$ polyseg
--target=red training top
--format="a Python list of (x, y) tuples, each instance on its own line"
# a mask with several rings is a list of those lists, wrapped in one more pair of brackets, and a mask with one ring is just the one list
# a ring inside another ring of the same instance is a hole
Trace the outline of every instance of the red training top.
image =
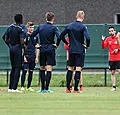
[[(67, 49), (67, 60), (69, 60), (69, 54), (68, 49), (69, 51), (69, 46), (64, 43), (64, 47), (66, 51)], [(67, 36), (66, 40), (69, 44), (69, 38)]]
[[(107, 38), (105, 39), (107, 40), (102, 40), (102, 48), (106, 48), (108, 46), (109, 60), (110, 61), (120, 61), (120, 47), (118, 45), (116, 38), (116, 36), (111, 36)], [(116, 54), (114, 51), (115, 49), (119, 49), (119, 50)]]

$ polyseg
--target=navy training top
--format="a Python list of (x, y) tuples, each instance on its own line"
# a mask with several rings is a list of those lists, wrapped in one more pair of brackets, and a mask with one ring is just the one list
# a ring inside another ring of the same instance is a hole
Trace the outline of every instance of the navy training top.
[(36, 56), (35, 52), (36, 54), (36, 50), (35, 45), (38, 44), (38, 36), (36, 36), (33, 38), (34, 42), (34, 44), (31, 38), (30, 34), (26, 33), (26, 39), (25, 37), (24, 42), (27, 47), (27, 48), (24, 53), (25, 56), (31, 57), (35, 57)]
[(81, 24), (83, 23), (79, 21), (75, 21), (71, 23), (65, 27), (65, 28), (61, 33), (60, 37), (63, 41), (63, 43), (64, 41), (67, 45), (69, 43), (66, 43), (67, 41), (65, 40), (65, 36), (67, 33), (70, 41), (69, 48), (69, 52), (71, 53), (75, 53), (80, 54), (84, 52), (85, 50), (84, 46), (81, 44), (84, 44), (84, 35), (86, 38), (86, 45), (88, 48), (90, 44), (90, 40), (89, 33), (87, 27), (83, 24)]
[(56, 42), (57, 46), (58, 46), (60, 42), (60, 33), (57, 27), (52, 24), (47, 22), (48, 23), (43, 24), (40, 24), (35, 31), (31, 34), (32, 38), (38, 34), (39, 34), (40, 43), (41, 47), (40, 48), (40, 52), (50, 51), (50, 50), (54, 49), (53, 43), (54, 44), (55, 44), (55, 40), (54, 42), (55, 38), (55, 34), (57, 38), (57, 44)]
[[(15, 24), (11, 24), (8, 28), (6, 32), (4, 34), (2, 38), (3, 38), (3, 39), (9, 47), (12, 46), (17, 45), (15, 44), (20, 44), (20, 38), (24, 38), (25, 37), (24, 30), (23, 30), (21, 26), (20, 28), (20, 26)], [(8, 39), (6, 40), (8, 41), (5, 41), (5, 37), (6, 35)]]

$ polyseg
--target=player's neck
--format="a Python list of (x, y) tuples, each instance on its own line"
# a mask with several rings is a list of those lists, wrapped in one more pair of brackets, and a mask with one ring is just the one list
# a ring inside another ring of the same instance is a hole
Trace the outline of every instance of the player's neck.
[(32, 35), (32, 33), (28, 31), (27, 33), (30, 35), (31, 33)]
[(47, 23), (49, 23), (53, 24), (55, 22), (51, 21), (47, 21)]
[(81, 18), (77, 18), (77, 22), (78, 21), (82, 22), (84, 20)]

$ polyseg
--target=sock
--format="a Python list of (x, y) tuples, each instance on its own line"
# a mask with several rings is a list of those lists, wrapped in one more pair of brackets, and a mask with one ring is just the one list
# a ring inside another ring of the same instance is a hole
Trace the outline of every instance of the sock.
[(80, 89), (82, 86), (84, 85), (80, 85)]
[(114, 86), (112, 87), (116, 89), (116, 86)]
[(66, 80), (66, 86), (69, 91), (70, 89), (70, 83), (72, 79), (72, 75), (73, 71), (69, 70), (67, 71)]
[(21, 87), (24, 87), (24, 84), (26, 77), (27, 70), (23, 70), (22, 72), (21, 81)]
[(20, 75), (20, 72), (21, 68), (15, 68), (14, 79), (13, 89), (16, 90), (17, 88)]
[(46, 78), (46, 90), (50, 89), (49, 88), (49, 86), (51, 78), (51, 74), (52, 72), (51, 71), (47, 71)]
[(44, 90), (45, 88), (45, 70), (40, 70), (40, 74), (41, 82), (41, 89)]
[(76, 71), (75, 73), (74, 80), (75, 80), (74, 89), (76, 91), (78, 91), (78, 86), (80, 78), (81, 71), (80, 73), (80, 71)]
[(32, 79), (33, 71), (29, 71), (28, 79), (28, 83), (27, 87), (28, 89), (31, 85)]
[(15, 68), (12, 67), (12, 69), (10, 75), (10, 80), (9, 89), (13, 89), (14, 78)]

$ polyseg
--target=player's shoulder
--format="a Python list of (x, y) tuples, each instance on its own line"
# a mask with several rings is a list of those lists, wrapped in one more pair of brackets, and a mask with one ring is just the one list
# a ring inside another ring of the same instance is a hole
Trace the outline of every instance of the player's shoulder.
[(111, 36), (109, 36), (105, 38), (108, 40), (111, 39)]
[(19, 26), (20, 25), (12, 24), (8, 27), (8, 29), (17, 28), (18, 30), (21, 29), (23, 29)]
[(12, 24), (7, 27), (9, 28), (16, 27), (16, 25), (14, 24)]

